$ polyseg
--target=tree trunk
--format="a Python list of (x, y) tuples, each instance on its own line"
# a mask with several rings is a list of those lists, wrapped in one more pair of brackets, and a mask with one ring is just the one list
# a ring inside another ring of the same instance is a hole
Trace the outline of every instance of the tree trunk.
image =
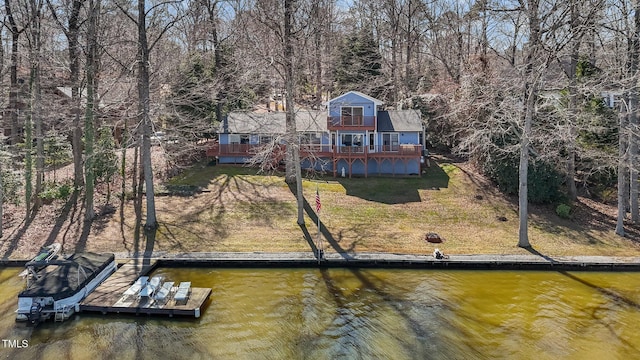
[(121, 199), (124, 203), (126, 196), (126, 159), (127, 147), (125, 139), (125, 136), (127, 136), (128, 128), (126, 120), (124, 123), (124, 128), (122, 134), (122, 139), (120, 144), (121, 146), (121, 162), (120, 166), (121, 184)]
[(620, 108), (619, 117), (619, 152), (617, 176), (617, 208), (618, 212), (617, 217), (617, 221), (615, 233), (620, 236), (625, 236), (624, 224), (624, 220), (626, 213), (626, 205), (625, 186), (626, 188), (625, 174), (627, 173), (626, 144), (624, 140), (626, 129), (625, 118), (627, 113)]
[[(3, 226), (4, 224), (3, 219), (4, 197), (4, 184), (3, 161), (0, 160), (0, 240), (3, 236)], [(4, 83), (4, 71), (3, 71), (5, 63), (4, 62), (4, 42), (0, 37), (0, 70), (0, 83)], [(0, 150), (2, 150), (5, 139), (4, 136), (4, 128), (0, 134), (0, 141), (3, 141), (0, 144)]]
[(634, 224), (638, 222), (638, 173), (637, 164), (638, 148), (636, 130), (637, 132), (638, 118), (637, 112), (638, 110), (638, 100), (637, 89), (633, 88), (630, 90), (629, 103), (629, 125), (630, 131), (628, 132), (629, 152), (628, 160), (629, 176), (629, 203), (631, 220)]
[[(40, 162), (41, 131), (41, 125), (38, 112), (39, 104), (39, 93), (40, 89), (39, 78), (39, 33), (39, 14), (36, 13), (36, 5), (34, 0), (31, 0), (27, 5), (32, 14), (30, 20), (28, 29), (29, 49), (29, 63), (30, 67), (29, 76), (29, 97), (28, 114), (25, 121), (25, 196), (25, 203), (27, 211), (27, 217), (31, 216), (31, 209), (35, 210), (39, 205), (38, 196), (42, 186)], [(33, 190), (33, 158), (32, 154), (33, 146), (33, 135), (34, 121), (36, 128), (36, 183), (35, 194)], [(34, 194), (37, 199), (33, 199)]]
[(413, 13), (412, 4), (411, 0), (408, 0), (406, 4), (407, 8), (406, 41), (405, 46), (406, 52), (405, 65), (404, 96), (408, 98), (411, 94), (413, 81), (411, 71), (411, 60), (413, 44), (412, 41), (412, 35), (413, 27), (412, 29)]
[[(135, 136), (137, 137), (136, 144), (134, 148), (134, 151), (132, 167), (132, 184), (131, 182), (132, 190), (132, 196), (134, 199), (134, 206), (138, 207), (142, 200), (142, 192), (137, 189), (142, 186), (139, 181), (140, 177), (138, 176), (140, 168), (140, 160), (139, 162), (140, 154), (140, 147), (139, 142), (140, 136)], [(137, 215), (136, 219), (136, 223), (141, 222), (141, 215), (139, 216)], [(136, 215), (140, 210), (141, 209), (136, 209)]]
[(31, 75), (32, 79), (31, 98), (32, 102), (30, 107), (32, 119), (34, 121), (36, 141), (36, 159), (35, 208), (40, 208), (41, 202), (39, 195), (42, 191), (44, 176), (44, 162), (43, 123), (41, 107), (41, 82), (40, 69), (41, 47), (41, 21), (42, 3), (36, 0), (31, 0), (30, 5), (32, 16), (30, 26), (31, 48), (32, 59), (31, 60)]
[(294, 0), (285, 0), (284, 5), (284, 54), (286, 98), (286, 109), (287, 153), (288, 157), (287, 162), (287, 172), (291, 166), (292, 174), (287, 173), (287, 181), (295, 181), (296, 187), (297, 209), (298, 211), (297, 222), (300, 226), (304, 224), (304, 199), (302, 189), (302, 182), (298, 135), (296, 127), (294, 99), (295, 99), (295, 86), (293, 58), (294, 54), (292, 33), (294, 4)]
[(95, 96), (97, 88), (96, 82), (98, 37), (97, 39), (98, 20), (100, 9), (100, 0), (89, 0), (90, 7), (88, 37), (88, 44), (86, 66), (86, 100), (85, 123), (85, 221), (91, 221), (95, 217), (94, 204), (94, 195), (95, 177), (94, 167), (95, 115)]
[[(33, 176), (33, 164), (32, 151), (33, 147), (32, 134), (32, 115), (29, 111), (25, 118), (24, 131), (25, 145), (24, 149), (25, 153), (25, 198), (26, 218), (29, 218), (31, 211), (31, 206), (33, 191), (33, 184), (32, 180)], [(29, 83), (31, 88), (33, 80), (33, 74), (31, 74)]]
[(524, 111), (524, 126), (521, 137), (519, 172), (519, 236), (518, 247), (530, 247), (528, 235), (528, 171), (530, 140), (533, 118), (535, 109), (536, 93), (538, 80), (534, 71), (538, 71), (534, 65), (538, 55), (538, 48), (540, 40), (540, 25), (538, 15), (538, 4), (537, 0), (528, 1), (528, 14), (530, 37), (530, 42), (526, 61), (524, 94), (525, 98)]
[(145, 0), (138, 0), (138, 97), (138, 115), (141, 126), (142, 134), (142, 146), (141, 151), (142, 161), (145, 183), (146, 207), (146, 217), (145, 230), (149, 231), (157, 228), (157, 222), (155, 204), (153, 176), (153, 169), (151, 159), (151, 143), (150, 139), (152, 126), (150, 118), (150, 106), (149, 51), (146, 28), (146, 4)]
[(298, 160), (295, 162), (296, 184), (297, 211), (297, 225), (305, 225), (304, 214), (304, 198), (302, 184), (302, 177), (300, 160), (299, 151), (299, 147), (297, 143), (294, 147), (294, 159)]
[(4, 197), (4, 175), (3, 171), (2, 161), (0, 161), (0, 240), (3, 236), (3, 217)]
[(294, 0), (285, 0), (284, 5), (284, 63), (286, 111), (286, 125), (287, 151), (285, 164), (286, 168), (285, 181), (290, 184), (296, 182), (296, 167), (295, 162), (300, 160), (295, 157), (294, 147), (297, 141), (297, 133), (294, 108), (294, 90), (295, 86), (293, 68), (293, 59), (292, 28)]
[(78, 191), (84, 184), (83, 164), (82, 159), (82, 130), (80, 124), (81, 105), (80, 86), (80, 66), (79, 62), (80, 58), (79, 43), (78, 44), (80, 26), (79, 21), (79, 14), (84, 1), (74, 0), (72, 6), (72, 10), (68, 22), (68, 40), (70, 68), (71, 93), (73, 112), (72, 147), (74, 170), (74, 191)]
[(577, 190), (575, 180), (576, 139), (577, 113), (577, 99), (578, 95), (577, 86), (577, 67), (579, 55), (580, 41), (580, 25), (579, 20), (578, 5), (576, 0), (571, 0), (571, 43), (570, 64), (568, 76), (569, 80), (568, 93), (569, 91), (568, 116), (569, 135), (567, 149), (567, 170), (566, 179), (568, 196), (571, 201), (577, 199)]
[(211, 28), (211, 35), (214, 48), (214, 63), (216, 79), (220, 85), (216, 95), (215, 113), (217, 122), (222, 123), (224, 105), (226, 97), (225, 89), (227, 88), (226, 79), (227, 77), (225, 73), (226, 69), (223, 69), (222, 52), (218, 30), (217, 12), (216, 8), (219, 1), (207, 1), (206, 6), (209, 17), (209, 20)]
[(640, 57), (640, 1), (636, 1), (634, 19), (635, 27), (633, 35), (629, 73), (631, 80), (631, 84), (629, 90), (629, 160), (629, 184), (630, 206), (631, 222), (638, 223), (639, 218), (638, 195), (638, 170), (637, 166), (638, 146), (638, 138), (637, 134), (638, 128), (638, 111), (639, 107), (638, 100), (638, 78), (637, 74)]
[(535, 102), (535, 84), (530, 84), (526, 90), (526, 103), (524, 123), (524, 129), (522, 135), (520, 151), (519, 176), (519, 238), (518, 247), (530, 247), (528, 235), (528, 174), (529, 152), (531, 131)]
[(9, 100), (10, 122), (11, 133), (10, 136), (10, 143), (14, 145), (18, 144), (21, 140), (19, 129), (18, 102), (18, 92), (19, 94), (17, 75), (18, 50), (19, 36), (21, 32), (18, 29), (13, 14), (10, 0), (5, 0), (5, 9), (9, 24), (9, 29), (11, 33), (12, 42), (11, 43), (11, 53), (10, 58), (11, 62), (10, 67), (10, 89)]
[(322, 21), (320, 5), (317, 1), (312, 1), (312, 8), (313, 20), (315, 25), (314, 32), (314, 50), (315, 82), (315, 105), (318, 109), (321, 108), (322, 102), (322, 52), (321, 48), (322, 44), (321, 40), (322, 34), (321, 30), (323, 25)]

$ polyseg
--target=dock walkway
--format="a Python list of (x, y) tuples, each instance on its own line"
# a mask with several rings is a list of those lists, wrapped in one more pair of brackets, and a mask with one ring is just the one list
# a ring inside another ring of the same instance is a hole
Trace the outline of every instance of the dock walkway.
[(146, 265), (131, 260), (119, 267), (117, 271), (108, 278), (80, 303), (80, 312), (121, 313), (159, 315), (175, 316), (174, 315), (199, 317), (203, 308), (211, 293), (211, 288), (192, 288), (186, 303), (177, 303), (172, 297), (163, 303), (146, 297), (125, 296), (124, 292), (141, 276), (148, 275), (157, 265), (156, 261)]

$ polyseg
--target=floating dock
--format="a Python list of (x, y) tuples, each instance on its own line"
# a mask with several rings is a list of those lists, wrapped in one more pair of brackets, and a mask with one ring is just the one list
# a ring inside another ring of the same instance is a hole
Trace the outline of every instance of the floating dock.
[(186, 302), (178, 303), (171, 297), (163, 303), (147, 297), (125, 296), (125, 291), (141, 276), (146, 275), (156, 266), (156, 262), (144, 265), (130, 261), (119, 267), (117, 271), (108, 278), (80, 303), (80, 311), (87, 312), (138, 314), (174, 316), (189, 316), (199, 318), (211, 292), (211, 288), (191, 288), (190, 294)]

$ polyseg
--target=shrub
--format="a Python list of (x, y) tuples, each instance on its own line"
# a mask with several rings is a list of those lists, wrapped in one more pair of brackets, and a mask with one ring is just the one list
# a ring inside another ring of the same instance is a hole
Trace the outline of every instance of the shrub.
[(52, 182), (46, 182), (43, 187), (43, 191), (38, 194), (39, 198), (46, 201), (52, 201), (58, 199), (66, 200), (70, 195), (72, 191), (72, 186), (67, 183), (62, 183), (60, 184)]
[(66, 183), (62, 184), (61, 183), (59, 187), (58, 188), (58, 198), (62, 199), (66, 199), (71, 195), (72, 191), (72, 187), (70, 184)]
[[(19, 204), (21, 199), (18, 195), (18, 192), (22, 185), (23, 178), (21, 173), (2, 168), (0, 171), (2, 171), (2, 176), (0, 177), (0, 181), (2, 181), (3, 190), (3, 201), (17, 205)], [(4, 160), (0, 158), (0, 162)]]
[(566, 219), (570, 218), (571, 208), (569, 205), (562, 203), (563, 204), (559, 204), (556, 208), (556, 214), (560, 217)]
[[(559, 189), (562, 182), (562, 176), (552, 165), (546, 162), (532, 159), (529, 163), (527, 182), (528, 184), (528, 200), (534, 203), (552, 203), (561, 199), (561, 195)], [(507, 194), (513, 195), (517, 195), (519, 190), (519, 158), (517, 154), (511, 154), (493, 158), (488, 157), (483, 161), (482, 166), (483, 173), (496, 183), (499, 189)]]

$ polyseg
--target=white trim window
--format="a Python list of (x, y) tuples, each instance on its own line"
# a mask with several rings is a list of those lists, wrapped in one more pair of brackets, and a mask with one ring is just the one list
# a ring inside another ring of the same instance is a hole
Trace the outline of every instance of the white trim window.
[(364, 134), (360, 133), (341, 133), (340, 135), (342, 147), (349, 149), (344, 151), (354, 152), (364, 152)]
[(232, 144), (249, 144), (250, 142), (250, 136), (247, 134), (230, 134), (229, 137), (229, 143)]
[(259, 144), (264, 145), (264, 144), (268, 144), (272, 143), (273, 139), (273, 136), (271, 135), (260, 135), (259, 138)]
[(302, 147), (317, 151), (321, 149), (322, 141), (322, 133), (318, 132), (304, 132), (299, 135), (299, 140)]
[(387, 152), (395, 152), (399, 151), (399, 134), (397, 133), (382, 133), (382, 151)]
[(343, 126), (362, 126), (364, 123), (364, 107), (360, 106), (341, 106), (341, 121)]

